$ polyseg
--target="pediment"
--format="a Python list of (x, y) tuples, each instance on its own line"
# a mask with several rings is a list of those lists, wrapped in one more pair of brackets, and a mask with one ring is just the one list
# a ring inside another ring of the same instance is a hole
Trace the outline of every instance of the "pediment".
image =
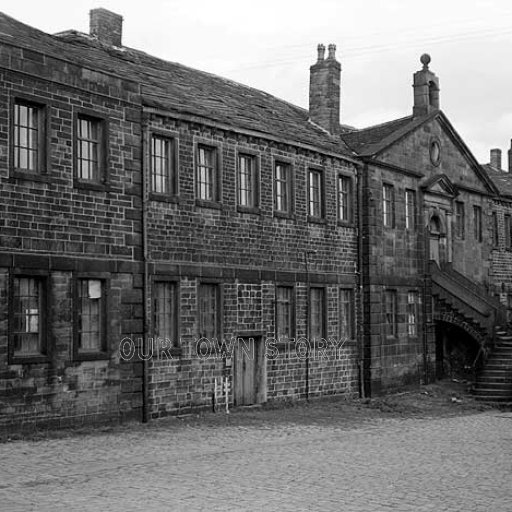
[(438, 174), (426, 180), (421, 184), (421, 188), (426, 192), (432, 194), (453, 197), (457, 196), (458, 192), (457, 188), (445, 174)]

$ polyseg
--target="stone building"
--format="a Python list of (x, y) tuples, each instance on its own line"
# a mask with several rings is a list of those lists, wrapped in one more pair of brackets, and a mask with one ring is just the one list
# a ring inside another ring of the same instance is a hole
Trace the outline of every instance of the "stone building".
[[(230, 375), (235, 405), (330, 394), (358, 395), (358, 382), (355, 325), (357, 286), (357, 161), (338, 136), (340, 64), (335, 59), (335, 46), (319, 50), (318, 62), (311, 68), (311, 112), (232, 81), (161, 60), (122, 46), (122, 18), (101, 8), (91, 11), (90, 35), (70, 31), (51, 36), (26, 26), (2, 14), (0, 18), (1, 112), (0, 166), (2, 221), (0, 236), (0, 420), (1, 424), (40, 421), (71, 422), (131, 415), (153, 417), (211, 404), (215, 381)], [(337, 102), (324, 93), (338, 88)]]
[(488, 240), (496, 218), (499, 225), (509, 225), (510, 197), (499, 184), (500, 171), (479, 165), (439, 107), (439, 81), (429, 68), (429, 56), (422, 57), (423, 68), (414, 75), (413, 115), (360, 131), (340, 123), (340, 67), (333, 45), (319, 45), (317, 62), (310, 67), (310, 110), (302, 109), (259, 91), (210, 74), (156, 58), (122, 45), (122, 17), (103, 9), (93, 9), (89, 35), (70, 30), (51, 36), (0, 14), (0, 185), (0, 427), (42, 422), (56, 424), (135, 417), (145, 419), (211, 406), (215, 384), (229, 378), (231, 404), (244, 405), (333, 394), (349, 397), (368, 395), (408, 383), (428, 381), (442, 374), (454, 346), (470, 347), (470, 355), (492, 345), (494, 326), (503, 320), (504, 309), (495, 294), (508, 293), (511, 283), (499, 284), (510, 263), (506, 236), (494, 247)]
[(453, 349), (466, 351), (468, 362), (476, 359), (480, 348), (493, 339), (494, 326), (504, 318), (502, 307), (490, 291), (493, 280), (490, 212), (494, 203), (500, 201), (498, 189), (483, 167), (478, 163), (440, 108), (439, 80), (429, 68), (430, 57), (424, 54), (421, 59), (423, 66), (413, 77), (413, 112), (411, 116), (343, 135), (344, 140), (366, 162), (363, 172), (362, 237), (364, 304), (364, 344), (367, 384), (374, 391), (417, 379), (421, 373), (425, 382), (443, 374)]

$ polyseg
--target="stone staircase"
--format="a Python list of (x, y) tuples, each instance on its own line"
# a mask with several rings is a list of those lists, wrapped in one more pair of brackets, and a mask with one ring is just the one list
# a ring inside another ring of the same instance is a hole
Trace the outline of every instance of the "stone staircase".
[(508, 332), (497, 328), (496, 333), (494, 350), (488, 358), (483, 368), (477, 376), (473, 391), (476, 400), (506, 404), (512, 403), (512, 335)]
[(430, 266), (430, 272), (432, 288), (431, 292), (441, 306), (445, 305), (447, 311), (451, 311), (465, 321), (474, 332), (476, 339), (485, 338), (493, 340), (495, 325), (504, 320), (504, 308), (495, 297), (489, 296), (486, 289), (455, 270), (448, 263), (440, 267), (432, 260)]
[(431, 260), (430, 267), (432, 294), (437, 299), (437, 306), (442, 316), (443, 312), (451, 312), (458, 317), (459, 321), (463, 321), (466, 332), (470, 332), (474, 339), (480, 343), (480, 354), (490, 351), (490, 355), (481, 363), (481, 368), (478, 372), (473, 389), (475, 399), (488, 402), (512, 404), (512, 332), (495, 326), (502, 325), (506, 322), (506, 311), (497, 298), (490, 296), (485, 288), (469, 279), (455, 270), (449, 265), (439, 266)]

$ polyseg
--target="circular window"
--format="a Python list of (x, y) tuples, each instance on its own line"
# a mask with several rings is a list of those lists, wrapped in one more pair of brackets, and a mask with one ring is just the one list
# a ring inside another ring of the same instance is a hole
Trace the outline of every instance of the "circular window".
[(433, 165), (438, 166), (440, 162), (441, 156), (441, 149), (440, 144), (438, 140), (433, 140), (430, 145), (430, 158)]

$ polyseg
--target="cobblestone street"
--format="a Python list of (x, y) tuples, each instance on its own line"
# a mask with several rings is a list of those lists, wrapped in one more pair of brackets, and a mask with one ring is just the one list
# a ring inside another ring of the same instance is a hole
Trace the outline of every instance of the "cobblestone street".
[(459, 511), (512, 511), (512, 413), (494, 410), (403, 417), (328, 402), (310, 406), (282, 410), (233, 412), (229, 417), (209, 415), (204, 419), (167, 419), (145, 426), (135, 424), (104, 429), (98, 432), (51, 439), (10, 442), (0, 445), (0, 511), (29, 511), (236, 510)]

